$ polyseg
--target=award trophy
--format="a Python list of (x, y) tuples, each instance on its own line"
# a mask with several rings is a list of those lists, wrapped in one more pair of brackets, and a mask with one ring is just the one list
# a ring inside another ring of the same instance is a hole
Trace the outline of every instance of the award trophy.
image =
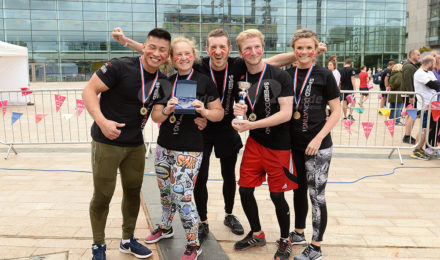
[[(243, 81), (239, 81), (238, 84), (238, 88), (242, 90), (239, 93), (240, 98), (239, 103), (240, 104), (245, 104), (245, 99), (247, 94), (246, 91), (247, 90), (251, 87), (251, 84), (249, 82)], [(239, 120), (237, 121), (244, 120), (244, 117), (242, 116), (238, 116), (233, 120)]]

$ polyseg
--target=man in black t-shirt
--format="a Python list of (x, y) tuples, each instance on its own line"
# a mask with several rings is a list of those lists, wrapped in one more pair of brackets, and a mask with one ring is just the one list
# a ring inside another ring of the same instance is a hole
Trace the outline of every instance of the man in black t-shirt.
[[(109, 205), (115, 188), (118, 167), (123, 188), (123, 200), (122, 204), (123, 226), (122, 239), (120, 245), (120, 252), (133, 254), (137, 257), (144, 258), (151, 256), (152, 252), (146, 247), (138, 243), (133, 236), (140, 207), (140, 190), (142, 185), (146, 151), (142, 134), (142, 129), (149, 117), (153, 104), (169, 96), (170, 88), (166, 86), (167, 81), (160, 81), (167, 78), (158, 71), (158, 67), (168, 59), (171, 37), (167, 31), (160, 29), (150, 31), (144, 44), (142, 56), (113, 59), (102, 66), (92, 77), (84, 89), (82, 95), (87, 109), (95, 121), (91, 128), (92, 142), (92, 163), (94, 187), (94, 194), (90, 204), (90, 216), (93, 235), (92, 251), (94, 260), (105, 259), (105, 226), (109, 209)], [(96, 98), (101, 92), (101, 99)]]
[[(346, 59), (345, 63), (343, 68), (339, 70), (339, 71), (341, 75), (341, 80), (340, 82), (341, 90), (355, 90), (356, 83), (355, 82), (355, 72), (353, 68), (352, 67), (352, 60), (350, 59)], [(344, 120), (350, 120), (354, 121), (354, 119), (352, 115), (353, 111), (352, 107), (356, 106), (355, 105), (354, 95), (351, 93), (342, 93), (341, 97), (343, 101), (343, 106)], [(348, 117), (347, 118), (347, 113), (348, 103), (351, 103), (350, 109)], [(350, 99), (351, 96), (351, 101)]]
[[(383, 70), (381, 79), (380, 84), (380, 90), (383, 91), (388, 91), (390, 87), (389, 82), (390, 77), (391, 75), (392, 69), (395, 64), (395, 62), (393, 61), (389, 61), (388, 63), (388, 67)], [(380, 108), (382, 108), (386, 107), (386, 103), (388, 95), (386, 94), (382, 94), (382, 97), (380, 103)]]

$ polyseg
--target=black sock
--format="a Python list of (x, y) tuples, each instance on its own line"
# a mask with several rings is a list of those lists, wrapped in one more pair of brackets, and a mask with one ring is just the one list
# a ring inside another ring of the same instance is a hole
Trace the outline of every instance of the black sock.
[(313, 244), (310, 244), (315, 250), (320, 251), (320, 246), (317, 246)]

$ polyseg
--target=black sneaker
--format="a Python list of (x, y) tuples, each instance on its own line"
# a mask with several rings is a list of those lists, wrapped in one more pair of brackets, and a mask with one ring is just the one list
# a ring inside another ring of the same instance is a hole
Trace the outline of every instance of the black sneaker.
[(402, 140), (403, 143), (414, 144), (416, 143), (416, 139), (409, 135), (405, 135)]
[(305, 236), (304, 233), (300, 234), (295, 231), (291, 231), (289, 235), (292, 245), (303, 244), (307, 243), (306, 242)]
[(206, 239), (209, 233), (209, 224), (201, 222), (199, 223), (198, 232), (198, 236), (201, 244), (205, 239)]
[(238, 251), (243, 251), (248, 249), (252, 247), (258, 247), (263, 246), (266, 244), (265, 235), (263, 231), (260, 232), (262, 233), (258, 236), (252, 234), (254, 233), (251, 231), (250, 231), (245, 238), (239, 241), (234, 244), (234, 249)]
[(348, 120), (355, 121), (354, 117), (352, 115), (348, 115), (347, 119), (348, 117)]
[(106, 260), (106, 247), (105, 243), (104, 245), (97, 244), (93, 244), (92, 247), (92, 252), (93, 256), (92, 260)]
[(244, 230), (241, 224), (236, 216), (232, 215), (229, 215), (225, 217), (224, 221), (224, 225), (228, 226), (234, 234), (239, 235), (240, 235), (244, 234)]
[(292, 249), (292, 245), (290, 239), (281, 239), (280, 237), (280, 240), (277, 240), (278, 248), (277, 252), (275, 253), (274, 258), (276, 260), (287, 260), (291, 257), (290, 256)]
[(309, 245), (302, 253), (294, 258), (294, 260), (318, 260), (322, 259), (322, 253), (320, 249), (318, 250), (317, 250), (311, 245)]

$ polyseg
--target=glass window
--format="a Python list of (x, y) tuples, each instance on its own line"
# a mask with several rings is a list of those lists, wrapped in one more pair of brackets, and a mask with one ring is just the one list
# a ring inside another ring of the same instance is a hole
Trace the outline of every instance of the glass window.
[(5, 6), (8, 9), (29, 9), (29, 0), (4, 0)]
[(22, 10), (10, 9), (6, 9), (4, 10), (5, 16), (5, 18), (11, 18), (28, 19), (30, 18), (30, 14), (29, 10)]
[(153, 13), (133, 13), (133, 21), (139, 21), (139, 22), (143, 21), (150, 22), (154, 22), (155, 18), (155, 14)]
[(132, 8), (131, 3), (109, 3), (109, 11), (118, 12), (125, 12), (130, 13), (132, 12)]
[[(87, 20), (106, 20), (107, 18), (107, 12), (92, 12), (84, 11), (83, 14), (84, 19)], [(112, 17), (111, 14), (110, 17)]]
[(102, 31), (106, 32), (108, 29), (107, 21), (84, 21), (84, 31)]
[(83, 5), (83, 10), (86, 11), (107, 11), (107, 5), (99, 2), (84, 2)]
[(4, 19), (5, 21), (5, 29), (10, 30), (30, 30), (30, 20), (28, 19)]
[(33, 30), (57, 30), (57, 25), (56, 20), (32, 20), (32, 26)]
[(68, 42), (60, 42), (60, 46), (61, 54), (62, 56), (64, 52), (65, 54), (68, 55), (68, 53), (65, 53), (65, 52), (74, 51), (84, 51), (84, 47), (86, 43), (82, 41), (74, 42), (75, 41), (70, 41)]
[(130, 11), (130, 13), (116, 12), (109, 12), (109, 18), (110, 16), (112, 20), (127, 21), (132, 21), (132, 16)]
[(50, 51), (57, 52), (58, 50), (58, 45), (56, 41), (44, 42), (35, 42), (34, 40), (33, 45), (33, 51), (36, 52), (42, 51), (45, 52), (52, 52)]
[(129, 31), (132, 31), (132, 24), (131, 22), (121, 21), (114, 21), (112, 20), (108, 22), (109, 24), (108, 29), (109, 27), (112, 31), (114, 29), (112, 28), (118, 27), (122, 28), (125, 34)]
[(154, 23), (148, 22), (133, 22), (133, 31), (142, 32), (147, 32), (153, 29), (154, 27)]
[(64, 31), (59, 31), (60, 35), (60, 40), (63, 41), (82, 41), (84, 37), (84, 33), (81, 31), (66, 31), (62, 30)]
[(59, 24), (60, 30), (83, 30), (83, 21), (79, 20), (59, 20)]
[[(82, 10), (82, 4), (80, 2), (68, 1), (58, 1), (58, 6), (59, 10)], [(89, 10), (91, 9), (86, 9), (85, 7), (85, 10)], [(104, 6), (103, 8), (105, 8)]]
[(38, 31), (34, 30), (33, 32), (32, 30), (32, 39), (34, 42), (37, 41), (54, 41), (56, 42), (58, 40), (57, 31)]
[(57, 11), (41, 10), (31, 10), (31, 18), (34, 19), (57, 19), (56, 12)]
[(56, 10), (56, 1), (46, 1), (32, 0), (30, 1), (31, 5), (32, 10), (33, 9), (50, 10)]
[(84, 40), (87, 41), (105, 41), (109, 40), (109, 36), (111, 38), (110, 34), (106, 32), (84, 32)]
[(81, 20), (83, 19), (83, 15), (81, 11), (59, 11), (59, 19), (64, 20)]

